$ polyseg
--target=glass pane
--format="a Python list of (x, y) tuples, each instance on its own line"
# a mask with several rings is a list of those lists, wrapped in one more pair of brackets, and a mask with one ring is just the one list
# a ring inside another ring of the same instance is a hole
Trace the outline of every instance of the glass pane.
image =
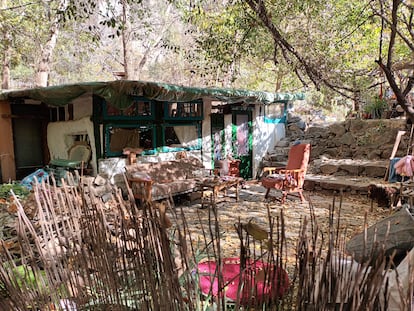
[(284, 104), (280, 104), (273, 104), (265, 105), (265, 116), (271, 119), (279, 119), (283, 117), (284, 113)]
[(236, 115), (237, 137), (237, 155), (239, 156), (248, 155), (249, 153), (248, 136), (249, 132), (248, 125), (248, 115), (242, 114), (238, 115)]
[(213, 142), (214, 154), (213, 158), (215, 162), (217, 160), (222, 160), (225, 158), (224, 153), (224, 147), (223, 147), (225, 143), (224, 140), (224, 130), (222, 130), (214, 133), (213, 138)]
[(132, 106), (133, 106), (135, 110), (134, 113), (135, 116), (151, 116), (152, 114), (151, 107), (151, 103), (148, 101), (147, 101), (138, 100), (134, 101)]
[(199, 139), (198, 130), (197, 126), (193, 125), (183, 125), (181, 126), (169, 126), (165, 127), (165, 145), (171, 147), (192, 147), (190, 148), (198, 147), (199, 143)]
[(168, 117), (175, 118), (188, 118), (201, 117), (202, 115), (202, 107), (201, 103), (169, 103), (168, 106)]
[(125, 116), (129, 117), (146, 116), (150, 116), (152, 115), (151, 102), (147, 101), (139, 100), (134, 100), (129, 107), (123, 110), (121, 110), (115, 107), (108, 103), (107, 106), (107, 116)]
[(122, 153), (124, 148), (134, 148), (151, 149), (153, 148), (152, 129), (144, 128), (121, 128), (113, 127), (109, 129), (109, 149), (111, 153)]

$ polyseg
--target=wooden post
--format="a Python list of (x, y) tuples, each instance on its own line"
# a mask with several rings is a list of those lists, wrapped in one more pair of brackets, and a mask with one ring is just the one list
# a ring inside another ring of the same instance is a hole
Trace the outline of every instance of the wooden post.
[(0, 140), (0, 158), (1, 178), (2, 182), (7, 182), (10, 180), (16, 180), (16, 172), (15, 161), (14, 148), (12, 126), (12, 120), (9, 116), (11, 115), (11, 108), (9, 102), (4, 101), (0, 103), (0, 131), (1, 135)]

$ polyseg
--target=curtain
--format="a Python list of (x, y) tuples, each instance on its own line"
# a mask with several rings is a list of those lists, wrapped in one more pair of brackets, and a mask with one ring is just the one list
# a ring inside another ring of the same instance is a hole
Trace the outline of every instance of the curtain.
[(174, 130), (182, 146), (186, 147), (189, 146), (196, 146), (198, 143), (198, 138), (197, 127), (195, 126), (174, 126)]

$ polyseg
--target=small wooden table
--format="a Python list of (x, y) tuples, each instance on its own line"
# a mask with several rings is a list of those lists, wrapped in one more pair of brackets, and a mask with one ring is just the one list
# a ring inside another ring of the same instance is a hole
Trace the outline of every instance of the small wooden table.
[[(215, 176), (210, 178), (206, 178), (199, 182), (198, 185), (202, 193), (202, 208), (204, 208), (204, 205), (215, 205), (219, 194), (219, 192), (223, 191), (225, 196), (227, 196), (227, 190), (232, 187), (235, 187), (235, 200), (238, 201), (239, 199), (239, 190), (240, 184), (244, 179), (239, 177), (225, 176), (221, 177)], [(204, 198), (204, 191), (212, 191), (212, 196), (211, 194), (210, 200)]]

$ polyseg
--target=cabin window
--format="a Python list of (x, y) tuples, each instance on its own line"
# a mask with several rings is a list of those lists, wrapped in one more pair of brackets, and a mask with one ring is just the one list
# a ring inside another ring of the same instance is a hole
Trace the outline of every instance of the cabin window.
[[(65, 107), (51, 107), (53, 108), (49, 108), (50, 115), (49, 119), (51, 122), (64, 121), (66, 120), (66, 114)], [(72, 115), (72, 119), (69, 118), (69, 120), (73, 120), (73, 113)], [(72, 112), (73, 110), (73, 105), (72, 107)]]
[(106, 128), (106, 150), (107, 156), (118, 156), (123, 154), (124, 148), (141, 148), (149, 152), (155, 148), (154, 129), (149, 126), (107, 125)]
[(202, 101), (183, 103), (171, 103), (154, 101), (140, 97), (132, 97), (133, 99), (128, 107), (124, 109), (120, 109), (114, 105), (103, 101), (102, 107), (102, 122), (104, 129), (104, 156), (109, 157), (122, 155), (124, 148), (140, 148), (144, 150), (142, 154), (153, 154), (156, 152), (167, 152), (172, 151), (201, 149), (201, 122), (203, 111)]
[(165, 111), (164, 118), (168, 120), (202, 120), (203, 116), (203, 107), (202, 102), (188, 102), (184, 103), (166, 103), (166, 107)]
[(130, 104), (127, 108), (123, 109), (114, 106), (109, 103), (103, 106), (105, 107), (104, 112), (105, 119), (120, 120), (137, 119), (135, 120), (144, 119), (154, 119), (155, 103), (149, 100), (144, 99), (139, 97), (133, 97)]
[(265, 115), (265, 122), (272, 123), (280, 123), (285, 121), (286, 119), (286, 103), (271, 103), (273, 104), (268, 104), (264, 105)]
[(176, 125), (168, 124), (163, 126), (163, 151), (171, 151), (190, 150), (201, 149), (201, 129), (200, 124), (178, 124)]

